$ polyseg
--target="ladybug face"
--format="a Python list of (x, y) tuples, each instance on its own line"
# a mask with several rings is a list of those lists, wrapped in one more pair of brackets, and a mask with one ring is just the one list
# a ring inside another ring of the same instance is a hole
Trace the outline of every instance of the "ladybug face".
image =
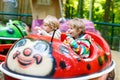
[[(9, 52), (10, 52), (8, 56), (7, 63), (7, 65), (9, 69), (22, 74), (22, 73), (32, 75), (39, 76), (37, 75), (44, 76), (49, 75), (51, 72), (53, 68), (53, 64), (54, 64), (53, 62), (54, 60), (51, 54), (51, 50), (52, 50), (49, 43), (43, 40), (36, 40), (25, 38), (22, 39), (17, 42), (16, 43)], [(49, 65), (49, 69), (48, 67)]]

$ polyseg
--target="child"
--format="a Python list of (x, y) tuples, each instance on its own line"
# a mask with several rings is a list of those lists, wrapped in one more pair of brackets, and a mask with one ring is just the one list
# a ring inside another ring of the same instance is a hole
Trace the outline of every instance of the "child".
[(43, 21), (43, 29), (39, 28), (41, 27), (36, 27), (37, 31), (38, 29), (38, 34), (48, 36), (52, 36), (55, 30), (54, 38), (60, 39), (61, 31), (59, 29), (59, 23), (58, 19), (54, 16), (48, 15)]
[(89, 52), (91, 41), (91, 36), (87, 34), (85, 34), (85, 26), (81, 19), (76, 18), (71, 20), (68, 22), (68, 29), (67, 33), (68, 35), (64, 41), (64, 44), (66, 41), (79, 56), (80, 54), (80, 57), (85, 58), (89, 57), (90, 52)]

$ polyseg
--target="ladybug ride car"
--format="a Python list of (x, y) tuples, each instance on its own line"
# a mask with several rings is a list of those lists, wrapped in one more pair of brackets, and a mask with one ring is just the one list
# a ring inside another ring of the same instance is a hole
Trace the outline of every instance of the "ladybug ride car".
[(107, 75), (112, 71), (113, 71), (115, 66), (115, 62), (112, 59), (111, 52), (109, 47), (106, 41), (99, 35), (95, 34), (91, 32), (86, 32), (86, 33), (91, 35), (93, 39), (90, 47), (90, 53), (91, 53), (89, 57), (84, 59), (85, 58), (80, 58), (79, 55), (74, 52), (69, 46), (66, 45), (61, 41), (65, 38), (65, 34), (61, 35), (61, 40), (56, 39), (52, 37), (39, 35), (31, 34), (17, 41), (10, 49), (7, 55), (6, 60), (6, 61), (1, 63), (0, 68), (0, 69), (4, 74), (6, 80), (14, 80), (18, 79), (33, 80), (39, 80), (46, 79), (50, 80), (50, 79), (54, 80), (59, 79), (64, 80), (62, 79), (81, 80), (86, 80), (90, 79), (91, 80), (97, 78), (99, 78), (107, 74)]

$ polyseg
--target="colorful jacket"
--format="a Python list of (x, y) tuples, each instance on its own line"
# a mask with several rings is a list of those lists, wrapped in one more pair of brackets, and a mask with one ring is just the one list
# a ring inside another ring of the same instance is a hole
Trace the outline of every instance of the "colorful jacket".
[[(90, 44), (91, 44), (91, 36), (87, 34), (85, 34), (76, 39), (73, 39), (72, 37), (69, 37), (69, 38), (72, 38), (72, 41), (69, 43), (72, 49), (74, 50), (78, 55), (80, 55), (81, 57), (89, 57), (90, 52), (89, 51), (90, 50)], [(64, 44), (68, 39), (64, 41)], [(68, 37), (67, 37), (68, 38)]]

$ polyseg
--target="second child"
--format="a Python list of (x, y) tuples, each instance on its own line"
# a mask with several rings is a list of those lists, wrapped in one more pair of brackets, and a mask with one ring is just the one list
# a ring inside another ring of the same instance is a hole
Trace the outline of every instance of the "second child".
[(85, 25), (81, 19), (77, 18), (73, 19), (68, 22), (68, 28), (67, 35), (68, 35), (64, 41), (64, 43), (68, 42), (66, 43), (69, 44), (74, 51), (79, 55), (81, 56), (79, 57), (85, 58), (89, 57), (90, 53), (90, 48), (91, 40), (91, 36), (87, 34), (85, 34)]
[(60, 39), (61, 31), (59, 29), (59, 21), (58, 20), (55, 16), (49, 15), (43, 20), (43, 29), (39, 28), (41, 27), (36, 27), (37, 31), (38, 29), (38, 34), (41, 35), (48, 36), (52, 36), (54, 32), (55, 29), (54, 39), (55, 38)]

